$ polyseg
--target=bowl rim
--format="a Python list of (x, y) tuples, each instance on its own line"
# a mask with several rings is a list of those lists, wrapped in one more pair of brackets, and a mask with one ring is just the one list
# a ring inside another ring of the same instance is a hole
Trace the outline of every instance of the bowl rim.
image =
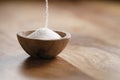
[(27, 32), (32, 32), (36, 30), (30, 30), (28, 31), (21, 31), (17, 33), (17, 36), (21, 37), (25, 39), (33, 40), (46, 41), (53, 41), (66, 39), (70, 39), (71, 38), (71, 34), (69, 32), (58, 30), (53, 30), (56, 32), (61, 32), (67, 34), (65, 36), (59, 39), (49, 39), (51, 40), (38, 39), (29, 38), (22, 35), (22, 33)]

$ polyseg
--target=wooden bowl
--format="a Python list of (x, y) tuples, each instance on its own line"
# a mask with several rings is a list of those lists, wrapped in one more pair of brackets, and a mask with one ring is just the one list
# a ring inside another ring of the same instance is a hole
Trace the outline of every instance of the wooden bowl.
[(70, 33), (61, 31), (54, 31), (56, 32), (62, 37), (61, 39), (49, 40), (32, 39), (27, 37), (27, 36), (33, 32), (34, 32), (34, 30), (32, 31), (25, 31), (17, 33), (17, 37), (19, 42), (22, 47), (27, 53), (33, 57), (35, 57), (47, 59), (56, 57), (60, 52), (64, 49), (68, 42), (71, 37)]

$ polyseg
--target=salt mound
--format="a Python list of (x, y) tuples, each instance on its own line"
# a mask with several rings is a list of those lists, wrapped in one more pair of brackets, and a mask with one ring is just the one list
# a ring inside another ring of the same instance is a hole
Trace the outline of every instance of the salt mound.
[(56, 39), (60, 39), (62, 37), (60, 35), (50, 29), (46, 28), (42, 28), (38, 29), (34, 32), (27, 36), (28, 38), (39, 39), (46, 40), (50, 40), (53, 39), (51, 40)]

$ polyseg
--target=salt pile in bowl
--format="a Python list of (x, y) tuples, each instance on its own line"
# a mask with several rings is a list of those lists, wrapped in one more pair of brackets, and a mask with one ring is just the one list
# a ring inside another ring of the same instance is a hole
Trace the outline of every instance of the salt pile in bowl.
[(49, 40), (60, 39), (62, 37), (60, 35), (48, 28), (42, 28), (38, 29), (26, 37), (34, 39)]

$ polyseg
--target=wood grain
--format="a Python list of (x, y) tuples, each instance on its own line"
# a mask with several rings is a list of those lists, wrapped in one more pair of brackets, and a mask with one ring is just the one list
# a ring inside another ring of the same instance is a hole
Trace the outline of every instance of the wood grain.
[(28, 2), (28, 1), (24, 2), (24, 1), (10, 1), (6, 2), (0, 2), (0, 80), (120, 80), (120, 75), (119, 77), (120, 71), (120, 35), (119, 37), (120, 31), (120, 7), (119, 3), (105, 2), (75, 2), (77, 3), (62, 2), (56, 3), (58, 2), (50, 2), (50, 17), (49, 26), (51, 29), (62, 30), (69, 32), (72, 34), (72, 38), (69, 44), (65, 50), (56, 58), (52, 60), (45, 60), (35, 59), (28, 56), (23, 50), (20, 46), (17, 40), (16, 33), (22, 31), (33, 30), (38, 28), (44, 26), (45, 14), (44, 15), (45, 11), (44, 9), (45, 7), (44, 3), (35, 1)]

